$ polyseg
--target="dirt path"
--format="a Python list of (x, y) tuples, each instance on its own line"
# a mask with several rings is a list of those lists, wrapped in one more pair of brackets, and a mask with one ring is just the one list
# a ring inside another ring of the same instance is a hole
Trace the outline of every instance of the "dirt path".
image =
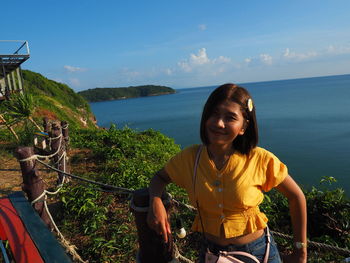
[(0, 197), (5, 196), (12, 192), (17, 191), (21, 191), (22, 178), (20, 168), (20, 166), (16, 158), (12, 157), (8, 155), (9, 156), (0, 156)]
[[(1, 166), (0, 171), (0, 197), (7, 196), (7, 195), (16, 191), (22, 191), (22, 183), (23, 181), (19, 163), (15, 157), (7, 156), (7, 157), (0, 159)], [(47, 188), (54, 185), (57, 177), (57, 173), (49, 172), (41, 166), (39, 169), (39, 175), (43, 178)]]
[[(16, 191), (21, 191), (22, 181), (22, 177), (19, 163), (15, 157), (10, 155), (6, 153), (0, 152), (0, 198)], [(87, 159), (90, 154), (90, 150), (81, 150), (75, 149), (70, 151), (70, 157), (75, 156), (79, 156), (79, 161), (71, 165), (71, 169), (73, 173), (77, 172), (81, 172), (92, 169), (95, 164), (87, 163)], [(47, 188), (54, 186), (57, 178), (57, 172), (50, 172), (41, 165), (39, 167), (39, 174), (43, 178)]]

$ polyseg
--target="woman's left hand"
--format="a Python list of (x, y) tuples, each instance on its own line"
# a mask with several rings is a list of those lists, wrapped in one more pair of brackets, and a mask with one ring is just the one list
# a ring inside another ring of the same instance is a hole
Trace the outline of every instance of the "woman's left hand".
[(303, 249), (295, 249), (292, 254), (284, 256), (283, 258), (283, 262), (286, 263), (307, 263), (307, 251)]

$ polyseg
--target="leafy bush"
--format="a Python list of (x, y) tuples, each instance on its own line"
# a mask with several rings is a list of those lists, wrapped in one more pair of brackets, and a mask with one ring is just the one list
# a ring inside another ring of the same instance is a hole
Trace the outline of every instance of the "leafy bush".
[[(78, 185), (74, 187), (68, 186), (62, 197), (65, 209), (63, 214), (65, 231), (74, 240), (75, 236), (80, 236), (80, 246), (82, 250), (82, 255), (91, 262), (134, 262), (137, 248), (137, 232), (133, 218), (125, 198), (99, 192), (95, 188)], [(95, 174), (88, 174), (89, 177), (108, 184), (133, 189), (147, 187), (151, 178), (157, 170), (161, 168), (169, 158), (180, 150), (174, 142), (160, 133), (152, 130), (137, 132), (128, 128), (118, 129), (114, 125), (108, 130), (78, 130), (72, 136), (72, 147), (88, 148), (92, 150), (93, 158), (97, 165)], [(349, 199), (341, 189), (330, 190), (313, 188), (304, 191), (307, 199), (309, 226), (309, 239), (341, 247), (348, 247), (350, 243), (349, 228), (350, 216)], [(267, 215), (271, 229), (283, 233), (292, 234), (288, 202), (278, 191), (271, 191), (266, 196), (261, 208)], [(197, 257), (199, 234), (190, 232), (186, 238), (176, 242), (182, 254), (193, 260)], [(309, 262), (340, 262), (344, 257), (334, 252), (314, 249), (309, 252)], [(187, 209), (179, 209), (170, 215), (173, 223), (176, 216), (181, 217), (187, 230), (189, 231), (195, 214)], [(178, 201), (188, 203), (188, 198), (184, 190), (170, 184), (167, 189)], [(288, 253), (291, 249), (292, 241), (276, 238), (280, 251)], [(332, 181), (324, 177), (323, 181)]]
[[(350, 200), (345, 194), (344, 190), (339, 188), (333, 190), (329, 190), (325, 187), (321, 190), (314, 187), (310, 190), (305, 190), (304, 193), (307, 201), (308, 219), (308, 238), (313, 241), (339, 247), (345, 248), (350, 246)], [(264, 203), (261, 206), (261, 210), (264, 211), (269, 219), (269, 225), (271, 229), (281, 233), (287, 233), (292, 234), (292, 230), (290, 220), (288, 202), (284, 196), (275, 190), (265, 195)], [(338, 252), (313, 248), (310, 252), (308, 262), (339, 262), (344, 258)], [(285, 240), (280, 238), (276, 238), (278, 244), (283, 248), (282, 251), (287, 251), (292, 249), (291, 240)], [(335, 182), (333, 178), (323, 178), (320, 182)]]
[[(90, 179), (116, 186), (131, 189), (147, 187), (151, 178), (165, 163), (169, 158), (180, 150), (179, 146), (175, 144), (173, 140), (154, 130), (149, 130), (142, 132), (137, 132), (129, 128), (118, 129), (113, 125), (109, 130), (76, 130), (71, 136), (71, 143), (73, 147), (82, 148), (88, 148), (92, 150), (94, 160), (97, 165), (95, 174), (86, 174)], [(77, 185), (75, 186), (68, 186), (61, 196), (64, 206), (63, 215), (64, 219), (63, 226), (69, 234), (74, 236), (78, 234), (84, 239), (82, 255), (92, 262), (126, 262), (135, 257), (137, 246), (137, 233), (132, 214), (128, 210), (128, 204), (123, 199), (119, 199), (110, 194), (102, 193), (92, 187)]]

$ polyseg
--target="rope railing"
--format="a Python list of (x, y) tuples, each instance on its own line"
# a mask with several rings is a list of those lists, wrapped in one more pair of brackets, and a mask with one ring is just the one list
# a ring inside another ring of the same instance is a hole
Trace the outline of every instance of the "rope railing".
[[(24, 171), (33, 171), (35, 176), (37, 177), (35, 167), (35, 161), (46, 164), (39, 159), (49, 160), (52, 159), (57, 167), (61, 166), (63, 170), (55, 169), (57, 168), (50, 166), (50, 167), (57, 170), (58, 173), (66, 173), (66, 160), (67, 162), (66, 146), (64, 140), (63, 142), (62, 127), (58, 136), (53, 136), (55, 132), (51, 133), (51, 137), (47, 138), (49, 145), (50, 150), (57, 150), (53, 153), (48, 155), (30, 154), (24, 158), (20, 158), (18, 159), (21, 165), (22, 173), (24, 179), (25, 177)], [(65, 238), (57, 226), (48, 208), (47, 201), (47, 195), (54, 195), (58, 194), (61, 190), (65, 181), (65, 176), (63, 176), (62, 181), (58, 181), (59, 183), (56, 187), (56, 191), (49, 191), (42, 187), (42, 192), (39, 194), (30, 202), (33, 207), (37, 203), (42, 201), (43, 205), (43, 211), (45, 211), (45, 218), (41, 218), (44, 220), (47, 216), (51, 225), (56, 232), (60, 240), (61, 244), (65, 247), (67, 252), (72, 255), (73, 260), (76, 260), (83, 263), (87, 263), (89, 261), (84, 261), (76, 251), (76, 246), (70, 244)], [(19, 155), (27, 155), (26, 151), (17, 150)], [(27, 189), (32, 197), (32, 192), (38, 193), (38, 190), (32, 189), (33, 190)], [(52, 144), (57, 142), (59, 139), (58, 146), (56, 143), (53, 148)], [(67, 129), (68, 125), (64, 125), (64, 129)], [(42, 182), (41, 177), (38, 182)], [(56, 125), (56, 132), (58, 130)]]
[(101, 190), (105, 190), (119, 193), (124, 194), (131, 194), (135, 191), (126, 188), (118, 187), (91, 180), (78, 176), (68, 173), (51, 166), (46, 163), (41, 161), (42, 160), (37, 160), (38, 162), (42, 164), (48, 168), (52, 169), (54, 171), (59, 172), (65, 175), (78, 180), (95, 185), (100, 186), (101, 188)]
[(58, 147), (57, 151), (49, 155), (43, 155), (35, 154), (29, 157), (24, 159), (20, 159), (19, 162), (23, 162), (42, 159), (48, 160), (56, 156), (62, 149), (61, 147), (62, 143), (62, 134), (57, 137), (53, 138), (52, 137), (50, 141), (60, 139), (59, 143), (59, 147)]
[[(45, 163), (40, 160), (37, 160), (38, 162), (51, 169), (57, 172), (60, 172), (72, 178), (85, 182), (103, 187), (101, 190), (107, 190), (121, 194), (133, 194), (134, 190), (121, 187), (118, 187), (94, 181), (59, 170)], [(326, 250), (330, 250), (344, 254), (350, 254), (350, 250), (348, 249), (317, 242), (308, 240), (308, 246)], [(190, 210), (191, 211), (196, 211), (197, 209), (192, 206), (178, 201), (170, 196), (171, 200), (176, 206), (180, 206)], [(139, 212), (147, 212), (149, 207), (137, 207), (130, 201), (130, 207)], [(274, 231), (271, 231), (274, 235), (286, 239), (293, 239), (292, 236)], [(177, 251), (178, 258), (184, 262), (193, 262), (183, 256)]]
[(77, 247), (75, 245), (71, 245), (69, 241), (68, 242), (60, 231), (55, 222), (48, 208), (48, 206), (46, 200), (47, 196), (45, 194), (45, 198), (44, 205), (45, 209), (52, 223), (57, 234), (61, 240), (62, 245), (65, 247), (66, 247), (67, 252), (68, 252), (72, 255), (73, 259), (73, 260), (77, 260), (80, 262), (84, 263), (88, 263), (88, 261), (84, 261), (76, 251)]
[[(75, 246), (70, 244), (64, 237), (56, 225), (48, 208), (46, 200), (48, 195), (54, 195), (60, 192), (65, 181), (66, 176), (86, 183), (98, 186), (100, 191), (108, 192), (127, 195), (131, 198), (130, 207), (133, 211), (144, 213), (148, 212), (148, 206), (139, 207), (134, 204), (133, 197), (135, 193), (135, 190), (103, 183), (72, 174), (66, 171), (66, 163), (67, 155), (64, 146), (64, 141), (69, 140), (65, 137), (63, 140), (62, 132), (59, 136), (48, 138), (49, 144), (59, 139), (58, 149), (54, 153), (47, 155), (32, 154), (32, 155), (22, 159), (19, 159), (20, 164), (29, 161), (35, 163), (35, 161), (43, 165), (47, 168), (63, 175), (63, 181), (57, 185), (57, 189), (52, 192), (44, 189), (31, 203), (33, 205), (43, 199), (44, 208), (50, 219), (54, 228), (61, 240), (62, 244), (66, 247), (68, 252), (73, 256), (73, 258), (85, 263), (75, 250)], [(308, 247), (314, 247), (320, 249), (332, 251), (350, 255), (350, 250), (348, 249), (308, 240)], [(182, 207), (193, 212), (197, 210), (195, 207), (176, 200), (169, 194), (170, 199), (168, 201), (178, 207)], [(183, 256), (174, 242), (174, 260), (176, 260), (188, 263), (194, 263), (191, 260)], [(53, 165), (57, 165), (59, 168), (59, 163), (63, 162), (63, 170), (57, 168), (43, 161), (53, 159), (55, 156), (56, 160)], [(293, 239), (292, 236), (274, 231), (271, 231), (275, 236), (286, 239)], [(68, 124), (61, 127), (61, 130), (68, 128)], [(61, 154), (57, 159), (56, 157), (60, 152)]]
[[(319, 249), (332, 250), (332, 251), (350, 255), (350, 250), (345, 248), (339, 248), (341, 247), (326, 244), (308, 240), (307, 243), (308, 247), (314, 247)], [(293, 236), (281, 233), (275, 231), (271, 231), (271, 233), (275, 236), (286, 239), (288, 239), (292, 240), (293, 238)]]

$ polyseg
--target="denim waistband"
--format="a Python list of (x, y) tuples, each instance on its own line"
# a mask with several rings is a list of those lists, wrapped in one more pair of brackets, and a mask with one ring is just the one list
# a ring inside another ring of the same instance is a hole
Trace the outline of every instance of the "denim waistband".
[(266, 228), (262, 236), (251, 242), (243, 245), (238, 245), (232, 244), (224, 246), (219, 245), (209, 240), (204, 240), (204, 244), (212, 253), (217, 254), (220, 252), (218, 251), (228, 251), (226, 252), (235, 251), (242, 251), (249, 252), (253, 249), (252, 248), (256, 246), (260, 243), (267, 243)]

